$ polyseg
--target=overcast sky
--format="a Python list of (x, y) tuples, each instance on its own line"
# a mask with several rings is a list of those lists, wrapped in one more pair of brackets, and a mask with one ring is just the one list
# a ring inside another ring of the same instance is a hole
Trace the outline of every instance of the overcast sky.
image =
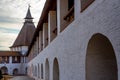
[(28, 7), (28, 4), (32, 5), (31, 6), (30, 10), (31, 9), (32, 18), (33, 17), (34, 17), (34, 21), (35, 25), (36, 26), (40, 17), (44, 4), (46, 0), (0, 0), (0, 50), (9, 50), (9, 48), (14, 42), (23, 24), (24, 20), (24, 18), (26, 15)]

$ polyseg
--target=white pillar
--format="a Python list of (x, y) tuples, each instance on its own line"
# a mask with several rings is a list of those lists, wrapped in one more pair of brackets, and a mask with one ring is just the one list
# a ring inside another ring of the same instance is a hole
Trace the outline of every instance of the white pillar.
[(36, 38), (35, 45), (35, 52), (36, 56), (35, 54), (36, 57), (38, 53), (37, 50), (37, 40)]
[(31, 61), (29, 60), (33, 59), (33, 46), (32, 46), (29, 57), (28, 56), (28, 61)]
[(68, 10), (68, 0), (57, 0), (57, 13), (58, 25), (57, 24), (58, 28), (58, 33), (62, 31), (61, 30), (65, 29), (64, 28), (64, 24), (67, 22), (62, 18), (67, 14)]
[(26, 63), (25, 56), (24, 57), (24, 63)]
[(50, 43), (56, 36), (57, 35), (53, 32), (56, 28), (57, 30), (56, 19), (56, 11), (49, 11), (48, 18), (48, 28), (49, 40), (48, 38), (49, 42)]
[(33, 48), (33, 54), (35, 58), (36, 54), (35, 51), (36, 53), (35, 48), (35, 43), (34, 41)]
[(42, 38), (42, 31), (39, 31), (39, 53), (42, 49), (42, 40), (41, 42)]
[(41, 32), (41, 50), (43, 50), (43, 29)]
[(75, 19), (77, 19), (80, 13), (81, 9), (81, 0), (75, 0), (74, 5), (74, 9), (75, 15), (74, 13)]
[(48, 23), (44, 23), (43, 26), (43, 48), (45, 48), (48, 44)]
[(9, 59), (9, 63), (12, 63), (12, 56), (10, 56)]
[(38, 54), (39, 53), (38, 50), (39, 46), (38, 48), (39, 44), (38, 40), (39, 41), (37, 36), (36, 41), (36, 53)]
[(21, 62), (24, 63), (24, 57), (21, 57)]

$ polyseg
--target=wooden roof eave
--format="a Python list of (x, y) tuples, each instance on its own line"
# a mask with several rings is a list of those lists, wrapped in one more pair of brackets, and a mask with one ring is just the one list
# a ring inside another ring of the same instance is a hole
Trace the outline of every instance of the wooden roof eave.
[[(48, 5), (49, 7), (50, 0), (46, 0), (42, 13), (39, 21), (37, 25), (37, 27), (34, 34), (32, 41), (29, 47), (28, 46), (28, 51), (26, 55), (27, 56), (28, 56), (33, 44), (34, 44), (34, 42), (36, 38), (37, 35), (38, 37), (37, 33), (38, 34), (41, 29), (42, 31), (42, 27), (44, 16), (47, 15)], [(46, 13), (46, 14), (45, 15), (45, 13)]]
[[(39, 21), (36, 29), (31, 43), (28, 49), (28, 51), (26, 55), (27, 56), (28, 56), (31, 50), (32, 46), (36, 40), (36, 37), (39, 35), (39, 31), (42, 30), (43, 26), (43, 24), (44, 20), (48, 17), (45, 16), (48, 16), (48, 13), (50, 9), (52, 10), (56, 9), (55, 3), (52, 3), (56, 1), (57, 0), (53, 1), (55, 0), (51, 1), (52, 0), (46, 0), (42, 13)], [(50, 4), (53, 4), (53, 6), (50, 6)], [(54, 7), (55, 7), (55, 8), (54, 9)]]

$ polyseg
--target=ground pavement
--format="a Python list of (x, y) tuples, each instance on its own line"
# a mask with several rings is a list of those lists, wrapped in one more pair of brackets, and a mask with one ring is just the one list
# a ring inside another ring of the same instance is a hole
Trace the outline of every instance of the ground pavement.
[(34, 79), (27, 76), (16, 76), (16, 77), (9, 79), (12, 80), (34, 80)]

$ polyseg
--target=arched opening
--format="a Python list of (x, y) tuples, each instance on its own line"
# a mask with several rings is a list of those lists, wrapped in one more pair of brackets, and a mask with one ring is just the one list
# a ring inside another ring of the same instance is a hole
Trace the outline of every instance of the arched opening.
[(43, 64), (41, 64), (41, 78), (42, 80), (44, 75), (42, 74), (44, 74), (43, 69)]
[(31, 76), (32, 76), (33, 72), (32, 69), (33, 71), (32, 67), (33, 68), (31, 64), (30, 66), (27, 74)]
[(46, 59), (45, 68), (45, 80), (49, 80), (49, 64), (48, 59)]
[(86, 80), (118, 80), (117, 65), (115, 54), (112, 46), (109, 40), (108, 39), (108, 38), (101, 34), (95, 34), (97, 35), (93, 35), (88, 44), (87, 50), (86, 61)]
[(13, 70), (13, 75), (18, 75), (18, 69), (16, 68), (14, 69)]
[(1, 67), (2, 74), (7, 75), (8, 74), (8, 70), (7, 67), (3, 66), (4, 67)]
[(27, 75), (31, 74), (31, 66), (28, 66), (27, 71)]
[(37, 77), (37, 66), (35, 64), (35, 77)]
[(34, 65), (32, 63), (32, 70), (31, 75), (34, 76)]
[(38, 78), (40, 78), (40, 65), (38, 63)]
[(29, 73), (28, 72), (28, 67), (26, 67), (25, 70), (25, 74)]
[(33, 75), (35, 78), (36, 69), (35, 71), (35, 66), (33, 64)]
[(58, 61), (55, 57), (53, 65), (53, 80), (59, 80), (59, 66)]

